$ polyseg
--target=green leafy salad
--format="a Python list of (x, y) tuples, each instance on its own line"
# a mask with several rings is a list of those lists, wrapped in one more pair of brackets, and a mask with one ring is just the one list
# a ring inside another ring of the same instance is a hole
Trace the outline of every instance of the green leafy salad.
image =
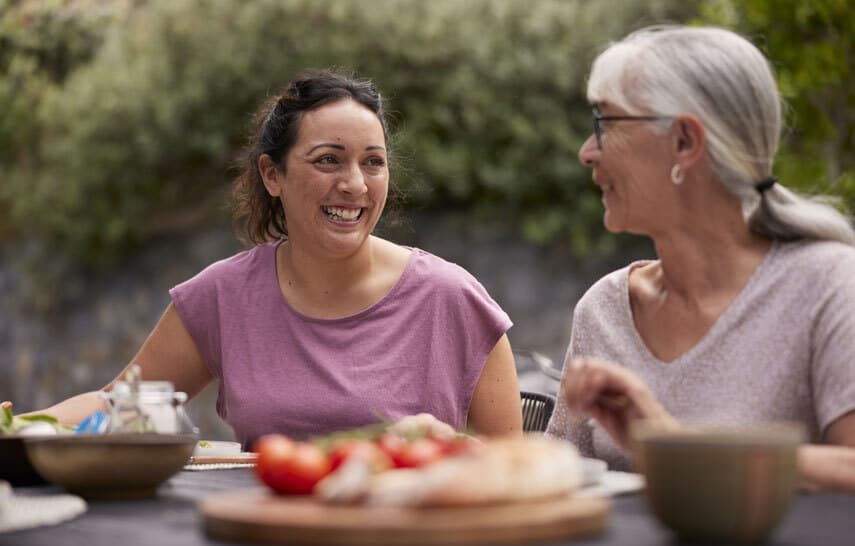
[(73, 427), (60, 424), (54, 417), (42, 414), (37, 414), (21, 416), (15, 416), (9, 408), (3, 407), (0, 411), (0, 435), (23, 434), (48, 434), (65, 433), (73, 431)]

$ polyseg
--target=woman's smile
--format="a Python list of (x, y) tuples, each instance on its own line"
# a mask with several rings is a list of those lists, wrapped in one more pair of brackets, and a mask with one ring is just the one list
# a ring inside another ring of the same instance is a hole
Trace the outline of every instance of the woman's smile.
[(321, 209), (328, 219), (334, 222), (348, 224), (357, 223), (361, 218), (365, 208), (361, 207), (329, 206), (322, 206)]
[(278, 175), (278, 190), (287, 218), (289, 239), (293, 245), (300, 245), (331, 256), (345, 256), (369, 248), (365, 245), (379, 218), (385, 203), (388, 186), (388, 165), (383, 128), (375, 114), (365, 107), (351, 100), (342, 100), (304, 114), (297, 140), (288, 156), (286, 172)]

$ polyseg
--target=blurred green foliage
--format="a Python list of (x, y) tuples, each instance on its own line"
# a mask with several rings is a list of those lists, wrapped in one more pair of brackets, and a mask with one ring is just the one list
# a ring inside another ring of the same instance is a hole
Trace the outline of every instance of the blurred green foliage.
[(809, 193), (828, 193), (840, 196), (848, 210), (855, 210), (855, 86), (852, 78), (855, 73), (855, 5), (849, 0), (703, 0), (697, 21), (720, 25), (737, 31), (748, 37), (771, 59), (781, 92), (788, 106), (786, 110), (788, 129), (775, 169), (783, 183)]
[[(224, 222), (230, 167), (246, 135), (253, 109), (299, 70), (308, 67), (344, 67), (375, 80), (388, 97), (397, 134), (394, 177), (407, 197), (407, 206), (458, 208), (506, 219), (536, 242), (568, 241), (580, 254), (611, 251), (617, 239), (604, 235), (599, 195), (575, 154), (591, 130), (590, 113), (584, 97), (585, 75), (595, 54), (610, 41), (641, 25), (701, 17), (754, 34), (772, 57), (797, 117), (781, 164), (800, 173), (798, 186), (829, 178), (852, 203), (852, 90), (846, 88), (840, 60), (830, 54), (849, 45), (852, 17), (843, 0), (821, 2), (625, 0), (619, 4), (581, 0), (371, 0), (233, 0), (0, 1), (0, 236), (34, 237), (50, 255), (60, 254), (87, 266), (107, 266), (160, 232), (197, 227), (205, 219)], [(807, 14), (783, 4), (808, 4), (822, 7)]]
[(106, 265), (156, 233), (208, 215), (222, 214), (231, 162), (244, 139), (252, 110), (297, 71), (306, 67), (347, 67), (375, 80), (390, 100), (398, 135), (396, 146), (400, 159), (395, 174), (410, 206), (476, 208), (486, 213), (505, 215), (535, 240), (544, 242), (569, 233), (578, 251), (587, 252), (614, 239), (601, 237), (599, 197), (574, 155), (591, 128), (583, 93), (586, 69), (599, 48), (631, 27), (681, 14), (674, 1), (627, 1), (619, 11), (597, 2), (549, 0), (506, 2), (487, 0), (376, 0), (369, 2), (332, 0), (260, 0), (246, 3), (227, 0), (155, 0), (131, 2), (0, 2), (0, 99), (3, 184), (0, 190), (1, 232), (29, 234), (49, 243), (49, 248), (85, 264)]

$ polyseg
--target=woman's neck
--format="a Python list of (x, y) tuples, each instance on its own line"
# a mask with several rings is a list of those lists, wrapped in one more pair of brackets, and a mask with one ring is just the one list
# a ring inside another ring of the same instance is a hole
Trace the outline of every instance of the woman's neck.
[(325, 298), (340, 295), (352, 291), (366, 279), (370, 279), (376, 259), (374, 248), (377, 239), (370, 236), (361, 247), (352, 255), (341, 257), (322, 256), (289, 241), (279, 246), (277, 254), (277, 265), (280, 281), (292, 287), (298, 287), (303, 296)]
[(300, 246), (285, 242), (277, 248), (277, 273), (281, 291), (289, 305), (306, 316), (324, 319), (332, 319), (350, 316), (368, 308), (389, 293), (402, 276), (411, 256), (410, 250), (373, 236), (368, 238), (356, 254), (338, 259), (320, 256), (312, 252), (303, 252)]
[(740, 200), (725, 189), (724, 185), (709, 171), (700, 169), (695, 178), (686, 181), (679, 204), (673, 208), (674, 215), (659, 233), (651, 233), (660, 263), (662, 287), (671, 295), (676, 295), (687, 303), (739, 292), (761, 262), (771, 244), (770, 240), (751, 231), (746, 222)]
[(654, 243), (660, 262), (660, 277), (663, 290), (687, 302), (701, 302), (709, 298), (739, 292), (762, 261), (771, 244), (770, 240), (750, 231), (740, 216), (728, 222), (719, 221), (714, 227), (700, 222), (680, 230), (674, 230), (666, 236), (654, 238)]
[(660, 260), (631, 269), (629, 281), (630, 303), (635, 326), (640, 336), (652, 354), (664, 362), (671, 362), (697, 344), (739, 295), (761, 263), (772, 242), (750, 232), (740, 218), (744, 233), (730, 231), (726, 228), (712, 233), (704, 233), (700, 230), (672, 230), (669, 236), (653, 238)]

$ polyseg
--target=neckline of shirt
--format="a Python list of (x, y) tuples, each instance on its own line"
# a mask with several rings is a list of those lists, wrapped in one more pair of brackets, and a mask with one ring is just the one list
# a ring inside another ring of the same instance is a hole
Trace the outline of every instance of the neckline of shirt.
[(679, 368), (687, 361), (691, 361), (693, 355), (702, 351), (709, 345), (726, 322), (729, 316), (739, 312), (745, 307), (747, 295), (755, 284), (760, 281), (764, 272), (769, 268), (773, 258), (778, 252), (781, 246), (779, 240), (773, 240), (763, 259), (751, 275), (748, 280), (733, 300), (698, 341), (688, 349), (671, 361), (664, 361), (654, 355), (641, 336), (635, 325), (629, 295), (629, 274), (632, 269), (644, 263), (648, 263), (652, 260), (642, 260), (634, 261), (623, 269), (623, 274), (621, 279), (622, 291), (621, 303), (633, 341), (643, 352), (647, 360), (659, 366), (670, 368)]
[(322, 318), (306, 315), (295, 309), (285, 297), (279, 285), (276, 259), (277, 249), (286, 240), (282, 239), (271, 245), (271, 253), (269, 257), (272, 263), (272, 281), (281, 303), (288, 312), (302, 321), (323, 324), (332, 324), (352, 321), (364, 317), (380, 308), (400, 291), (411, 275), (417, 258), (424, 252), (417, 248), (401, 245), (411, 251), (406, 265), (399, 278), (389, 291), (375, 302), (366, 308), (351, 315), (334, 318)]

